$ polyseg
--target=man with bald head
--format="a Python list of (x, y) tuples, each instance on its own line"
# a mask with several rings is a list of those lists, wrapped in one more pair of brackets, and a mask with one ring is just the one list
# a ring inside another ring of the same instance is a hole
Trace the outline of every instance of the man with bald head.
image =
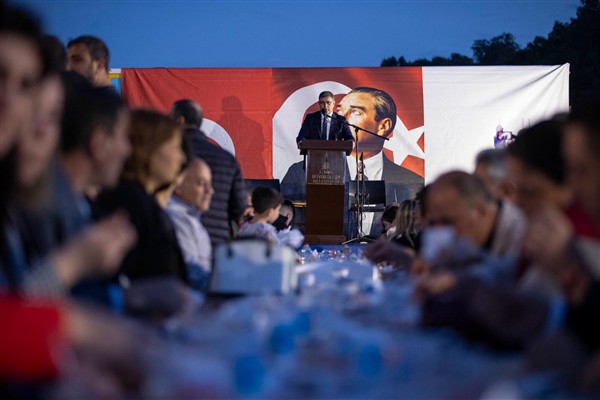
[(238, 223), (247, 206), (247, 197), (242, 172), (239, 164), (235, 157), (227, 151), (210, 142), (206, 134), (200, 130), (203, 119), (203, 110), (194, 100), (184, 99), (175, 102), (172, 107), (170, 116), (183, 128), (184, 134), (191, 144), (193, 155), (205, 161), (210, 168), (212, 174), (214, 191), (214, 198), (209, 209), (202, 214), (202, 222), (209, 234), (213, 247), (232, 239)]
[(187, 268), (188, 276), (193, 286), (199, 289), (203, 290), (207, 281), (205, 277), (210, 273), (212, 261), (212, 248), (209, 234), (201, 222), (201, 215), (209, 209), (214, 191), (212, 185), (212, 176), (210, 168), (207, 163), (198, 158), (193, 158), (183, 172), (183, 179), (177, 185), (167, 205), (166, 210), (175, 227), (177, 237)]
[[(475, 247), (492, 256), (514, 260), (519, 254), (525, 229), (525, 216), (512, 202), (496, 200), (489, 193), (480, 179), (473, 175), (460, 171), (453, 171), (442, 175), (432, 184), (427, 187), (427, 194), (424, 198), (425, 213), (422, 223), (425, 227), (420, 256), (427, 259), (428, 238), (435, 236), (436, 228), (450, 228), (455, 237), (468, 242)], [(385, 240), (365, 249), (365, 256), (373, 262), (385, 261), (393, 264), (410, 263), (401, 247)], [(437, 238), (433, 239), (435, 245), (448, 245)], [(408, 259), (412, 260), (413, 254)]]
[(509, 202), (498, 201), (488, 192), (480, 179), (465, 172), (453, 171), (440, 176), (431, 186), (426, 197), (427, 221), (428, 227), (439, 226), (446, 226), (452, 228), (457, 236), (467, 240), (496, 256), (502, 256), (514, 253), (520, 248), (520, 243), (525, 227), (525, 218), (518, 208)]

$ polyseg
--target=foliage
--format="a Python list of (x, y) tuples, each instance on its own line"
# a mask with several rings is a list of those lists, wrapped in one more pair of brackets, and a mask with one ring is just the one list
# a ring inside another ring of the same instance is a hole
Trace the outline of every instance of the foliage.
[(513, 35), (509, 33), (504, 33), (489, 40), (476, 40), (471, 48), (473, 51), (473, 57), (477, 65), (502, 65), (508, 60), (513, 60), (520, 49), (519, 45), (517, 44)]
[(475, 40), (471, 48), (473, 52), (473, 58), (453, 52), (450, 57), (434, 57), (430, 60), (424, 59), (419, 59), (409, 62), (403, 57), (390, 57), (383, 60), (380, 66), (447, 66), (470, 65), (552, 65), (570, 63), (570, 103), (573, 105), (592, 96), (597, 96), (600, 92), (600, 0), (581, 0), (576, 16), (566, 23), (555, 22), (552, 31), (545, 37), (539, 36), (522, 48), (517, 44), (513, 35), (509, 33), (503, 33), (490, 39)]

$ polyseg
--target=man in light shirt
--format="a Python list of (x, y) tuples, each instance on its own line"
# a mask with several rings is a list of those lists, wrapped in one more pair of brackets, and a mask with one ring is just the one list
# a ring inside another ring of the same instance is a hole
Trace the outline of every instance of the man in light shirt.
[(207, 163), (198, 158), (193, 158), (184, 172), (184, 178), (176, 187), (167, 205), (166, 211), (174, 224), (178, 241), (187, 267), (188, 277), (193, 287), (204, 292), (207, 288), (209, 275), (212, 263), (212, 250), (211, 241), (208, 233), (201, 222), (201, 213), (206, 212), (209, 208), (214, 191), (212, 185), (212, 177), (210, 168)]

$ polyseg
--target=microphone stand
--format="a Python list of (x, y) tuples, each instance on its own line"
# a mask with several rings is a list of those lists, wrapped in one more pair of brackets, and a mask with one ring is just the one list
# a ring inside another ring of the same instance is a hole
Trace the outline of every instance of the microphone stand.
[[(351, 243), (360, 243), (368, 235), (364, 235), (362, 223), (363, 218), (364, 200), (365, 202), (366, 189), (364, 185), (364, 164), (362, 155), (359, 151), (359, 131), (362, 131), (385, 140), (389, 140), (389, 138), (380, 136), (375, 133), (353, 124), (348, 123), (345, 119), (340, 121), (341, 122), (350, 127), (354, 128), (356, 140), (355, 141), (355, 155), (356, 177), (355, 195), (357, 220), (356, 224), (357, 230), (357, 236), (340, 244), (344, 245)], [(358, 159), (360, 153), (360, 155), (362, 166), (362, 170), (359, 170), (359, 166)], [(332, 119), (332, 117), (325, 114), (326, 117)]]

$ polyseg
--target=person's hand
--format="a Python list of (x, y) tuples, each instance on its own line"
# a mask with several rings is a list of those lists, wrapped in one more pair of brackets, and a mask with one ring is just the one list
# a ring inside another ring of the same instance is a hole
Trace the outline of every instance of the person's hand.
[(157, 320), (161, 320), (182, 312), (193, 302), (194, 298), (193, 292), (177, 279), (172, 277), (157, 277), (138, 280), (133, 282), (130, 287), (124, 290), (124, 295), (125, 309), (128, 314)]
[(415, 258), (414, 251), (391, 242), (384, 237), (381, 237), (376, 241), (365, 247), (363, 254), (367, 259), (376, 264), (383, 263), (387, 263), (398, 268), (409, 268)]
[(418, 291), (424, 295), (435, 295), (443, 293), (448, 291), (454, 288), (457, 283), (457, 279), (455, 274), (449, 271), (445, 271), (432, 274), (425, 275), (420, 278), (417, 283), (417, 287)]
[(77, 237), (69, 242), (65, 246), (54, 253), (52, 259), (57, 275), (65, 287), (69, 287), (83, 279), (96, 276), (110, 276), (115, 273), (123, 258), (135, 243), (137, 239), (135, 230), (130, 223), (126, 214), (118, 212), (108, 218), (87, 228)]
[(431, 269), (431, 265), (426, 261), (419, 257), (416, 257), (410, 267), (410, 274), (417, 277), (421, 276), (425, 276), (429, 273)]
[(523, 240), (523, 250), (526, 256), (534, 262), (536, 266), (540, 267), (551, 273), (556, 279), (560, 281), (565, 271), (566, 266), (570, 264), (569, 247), (569, 243), (574, 234), (570, 222), (567, 218), (560, 210), (551, 207), (547, 207), (542, 209), (536, 214), (529, 219), (529, 226)]

